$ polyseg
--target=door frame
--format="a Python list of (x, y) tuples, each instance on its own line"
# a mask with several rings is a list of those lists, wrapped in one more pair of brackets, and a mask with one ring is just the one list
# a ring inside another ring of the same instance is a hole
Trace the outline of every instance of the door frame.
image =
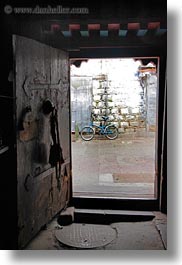
[[(80, 53), (70, 52), (70, 60), (96, 59), (107, 58), (158, 58), (158, 63), (157, 67), (158, 71), (158, 86), (157, 109), (157, 123), (156, 140), (155, 157), (156, 155), (155, 164), (155, 179), (154, 198), (140, 198), (142, 199), (134, 198), (112, 198), (81, 196), (72, 196), (72, 204), (77, 208), (108, 209), (123, 210), (158, 211), (166, 211), (161, 207), (162, 203), (162, 187), (165, 191), (165, 189), (161, 184), (161, 166), (164, 166), (161, 163), (161, 157), (163, 150), (162, 148), (165, 126), (163, 126), (164, 116), (164, 109), (166, 102), (166, 97), (164, 96), (165, 90), (166, 59), (165, 53), (162, 51), (152, 51), (144, 50), (136, 53), (133, 49), (129, 50), (129, 49), (124, 53), (123, 49), (117, 50), (117, 54), (113, 55), (111, 51), (112, 56), (108, 56), (109, 52), (109, 49), (105, 49), (98, 57), (98, 52), (94, 53), (94, 49), (82, 50), (81, 49)], [(167, 176), (163, 176), (163, 177), (167, 179)], [(166, 185), (167, 187), (167, 180)], [(164, 198), (164, 192), (163, 195)]]

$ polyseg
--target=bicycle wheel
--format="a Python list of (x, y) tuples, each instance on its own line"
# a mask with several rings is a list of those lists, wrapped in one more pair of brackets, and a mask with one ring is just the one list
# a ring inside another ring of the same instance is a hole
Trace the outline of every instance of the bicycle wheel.
[(107, 138), (112, 140), (117, 138), (118, 136), (118, 128), (114, 125), (108, 125), (107, 127), (106, 125), (105, 132), (104, 131), (105, 135)]
[(94, 135), (94, 129), (90, 126), (87, 126), (83, 127), (80, 133), (82, 139), (86, 141), (89, 141), (93, 139)]

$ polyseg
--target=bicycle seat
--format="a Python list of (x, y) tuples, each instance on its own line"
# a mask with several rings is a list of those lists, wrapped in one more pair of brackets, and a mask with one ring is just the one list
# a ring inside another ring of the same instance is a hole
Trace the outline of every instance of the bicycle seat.
[(106, 121), (110, 118), (106, 116), (102, 116), (102, 118), (105, 122)]

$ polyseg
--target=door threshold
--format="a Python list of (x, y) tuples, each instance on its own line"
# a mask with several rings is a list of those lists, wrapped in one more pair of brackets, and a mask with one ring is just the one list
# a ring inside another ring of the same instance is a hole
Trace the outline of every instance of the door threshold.
[(159, 203), (158, 199), (154, 198), (125, 198), (117, 197), (113, 198), (109, 197), (100, 197), (94, 196), (96, 197), (91, 197), (88, 195), (83, 195), (81, 196), (73, 196), (71, 204), (76, 208), (81, 209), (98, 209), (119, 210), (127, 210), (148, 211), (158, 211), (159, 209)]
[(101, 224), (109, 224), (117, 222), (134, 222), (145, 221), (149, 221), (154, 220), (155, 216), (153, 212), (145, 211), (136, 211), (110, 210), (106, 210), (86, 209), (75, 209), (74, 216), (74, 221), (77, 223), (82, 223)]
[(155, 200), (156, 198), (154, 196), (150, 195), (145, 195), (139, 196), (138, 194), (136, 195), (131, 195), (133, 196), (126, 194), (122, 194), (121, 196), (119, 195), (114, 194), (110, 195), (102, 194), (101, 192), (101, 194), (80, 192), (74, 192), (73, 195), (73, 197), (78, 198), (86, 198), (103, 199), (113, 199), (122, 200), (126, 199), (139, 200)]

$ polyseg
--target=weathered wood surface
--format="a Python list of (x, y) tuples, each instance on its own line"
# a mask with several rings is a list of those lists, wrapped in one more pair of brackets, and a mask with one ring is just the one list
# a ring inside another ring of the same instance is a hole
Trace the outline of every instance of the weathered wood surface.
[[(71, 182), (70, 149), (70, 122), (69, 89), (69, 67), (67, 54), (64, 52), (45, 45), (33, 40), (18, 36), (14, 36), (13, 43), (14, 49), (16, 81), (15, 87), (16, 93), (17, 150), (17, 168), (18, 212), (19, 246), (24, 246), (40, 229), (46, 223), (67, 204), (70, 198)], [(49, 164), (49, 155), (51, 142), (50, 121), (50, 115), (45, 115), (42, 111), (42, 105), (45, 99), (50, 99), (58, 111), (58, 115), (60, 142), (62, 148), (64, 161), (61, 167), (61, 191), (57, 187), (57, 181), (55, 171)], [(29, 112), (25, 113), (28, 107)]]

